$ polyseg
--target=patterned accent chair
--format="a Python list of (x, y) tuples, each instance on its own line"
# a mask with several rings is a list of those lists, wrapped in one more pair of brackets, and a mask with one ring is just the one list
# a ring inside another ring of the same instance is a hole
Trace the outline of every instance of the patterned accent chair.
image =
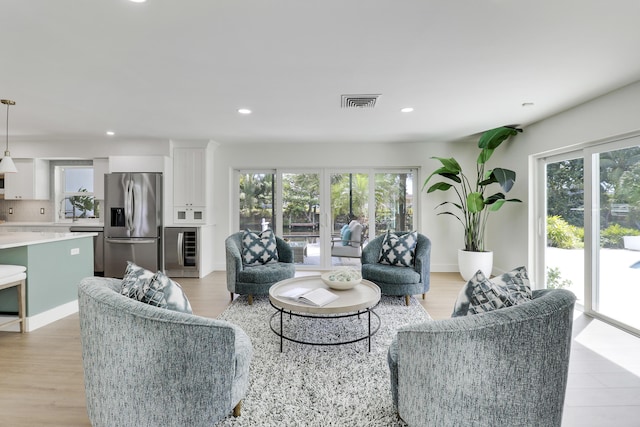
[(231, 414), (240, 415), (241, 401), (249, 388), (249, 367), (253, 352), (251, 341), (241, 328), (228, 322), (207, 318), (146, 304), (120, 294), (121, 283), (119, 279), (91, 277), (82, 280), (78, 289), (79, 313), (87, 410), (91, 424), (95, 427), (124, 426), (210, 426)]
[(249, 296), (249, 304), (253, 303), (253, 295), (267, 295), (270, 287), (277, 282), (283, 280), (294, 277), (295, 273), (295, 267), (292, 248), (282, 239), (275, 236), (278, 254), (278, 261), (261, 265), (248, 266), (243, 263), (242, 255), (243, 249), (242, 237), (244, 232), (242, 231), (233, 234), (226, 238), (225, 242), (226, 254), (226, 271), (227, 285), (232, 301), (235, 294), (245, 294)]
[[(431, 241), (425, 236), (418, 232), (413, 267), (400, 267), (379, 263), (380, 255), (385, 235), (380, 235), (373, 239), (364, 247), (361, 258), (362, 268), (362, 277), (375, 283), (381, 288), (382, 294), (391, 295), (404, 295), (407, 306), (411, 295), (422, 294), (423, 300), (430, 286), (430, 259)], [(399, 236), (403, 236), (409, 232), (394, 232)]]
[(397, 333), (388, 351), (392, 398), (400, 417), (410, 426), (527, 426), (560, 427), (568, 375), (575, 296), (569, 290), (533, 290), (533, 299), (525, 303), (484, 313), (404, 326)]

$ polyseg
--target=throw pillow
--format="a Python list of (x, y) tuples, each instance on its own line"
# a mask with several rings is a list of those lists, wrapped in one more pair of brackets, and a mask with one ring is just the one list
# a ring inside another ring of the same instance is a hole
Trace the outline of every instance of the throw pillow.
[(417, 232), (415, 231), (400, 235), (387, 231), (383, 241), (378, 263), (396, 266), (413, 267), (415, 255), (415, 250), (417, 243)]
[(352, 232), (348, 225), (345, 225), (346, 229), (345, 227), (342, 233), (341, 232), (342, 245), (345, 246), (349, 246)]
[(479, 313), (519, 304), (531, 300), (531, 290), (527, 273), (525, 267), (519, 267), (510, 272), (506, 273), (491, 280), (485, 277), (483, 273), (479, 270), (476, 274), (460, 291), (454, 306), (452, 317), (456, 317)]
[(532, 292), (526, 268), (522, 266), (492, 279), (490, 280), (497, 285), (506, 288), (512, 298), (519, 303), (528, 301), (532, 299)]
[(192, 314), (192, 309), (189, 302), (180, 285), (158, 270), (151, 281), (149, 286), (158, 296), (153, 295), (154, 300), (161, 296), (164, 307), (170, 310)]
[(191, 314), (192, 310), (189, 302), (181, 287), (174, 281), (161, 272), (154, 273), (131, 262), (128, 263), (122, 283), (122, 294), (137, 301), (158, 307)]
[(123, 295), (140, 301), (142, 297), (141, 290), (142, 286), (146, 283), (147, 284), (153, 279), (154, 273), (137, 265), (133, 262), (127, 261), (127, 266), (121, 284), (121, 294)]
[(275, 234), (270, 228), (258, 234), (247, 229), (243, 234), (242, 242), (243, 246), (243, 263), (246, 265), (261, 265), (273, 262), (278, 262), (278, 255)]

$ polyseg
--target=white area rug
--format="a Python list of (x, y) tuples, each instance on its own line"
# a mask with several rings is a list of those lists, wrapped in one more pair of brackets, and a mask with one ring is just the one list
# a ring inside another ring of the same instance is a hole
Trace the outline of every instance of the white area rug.
[[(404, 297), (383, 297), (376, 310), (381, 319), (381, 327), (372, 339), (372, 346), (370, 354), (366, 340), (355, 343), (337, 346), (310, 346), (284, 341), (284, 352), (279, 352), (279, 339), (269, 327), (270, 317), (275, 311), (266, 297), (255, 297), (253, 305), (249, 307), (246, 297), (240, 297), (218, 317), (239, 325), (251, 338), (255, 354), (251, 363), (249, 391), (243, 402), (242, 415), (237, 418), (229, 417), (216, 425), (218, 426), (405, 426), (403, 422), (398, 419), (391, 400), (387, 350), (396, 330), (405, 324), (421, 322), (431, 319), (423, 308), (413, 297), (409, 307), (404, 305)], [(322, 320), (295, 318), (288, 320), (285, 315), (285, 333), (298, 330), (309, 340), (323, 340), (339, 337), (354, 337), (353, 333), (363, 334), (367, 327), (367, 315), (362, 315), (360, 319)], [(372, 326), (378, 323), (372, 315)]]

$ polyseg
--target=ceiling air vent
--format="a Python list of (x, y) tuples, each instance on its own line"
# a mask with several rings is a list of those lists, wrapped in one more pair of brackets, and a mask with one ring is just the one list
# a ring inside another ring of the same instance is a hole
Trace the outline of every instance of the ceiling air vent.
[(342, 99), (341, 104), (342, 108), (374, 108), (377, 101), (381, 94), (362, 94), (360, 95), (342, 95)]

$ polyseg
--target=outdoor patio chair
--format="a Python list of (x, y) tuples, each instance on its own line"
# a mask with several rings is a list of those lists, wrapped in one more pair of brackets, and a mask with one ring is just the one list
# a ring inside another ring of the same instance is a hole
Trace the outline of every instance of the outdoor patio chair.
[(362, 254), (364, 235), (364, 226), (354, 219), (348, 225), (341, 230), (341, 236), (332, 238), (331, 245), (331, 257), (341, 257), (360, 258)]

